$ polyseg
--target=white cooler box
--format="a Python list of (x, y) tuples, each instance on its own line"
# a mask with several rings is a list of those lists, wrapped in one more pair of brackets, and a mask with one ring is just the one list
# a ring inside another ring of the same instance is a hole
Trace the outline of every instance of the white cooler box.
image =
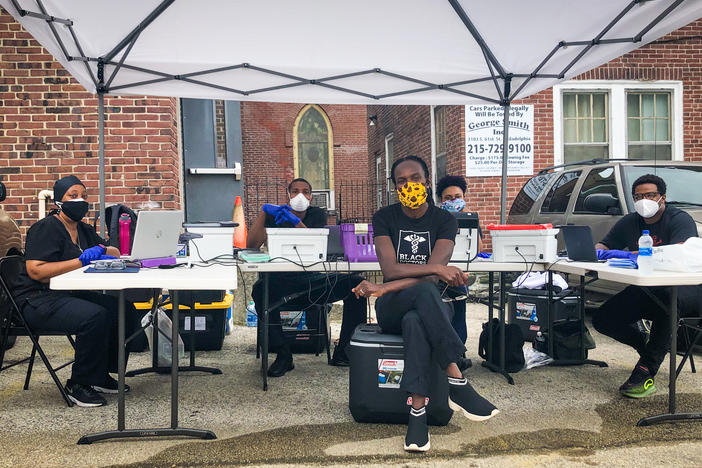
[(266, 228), (268, 240), (268, 251), (271, 261), (284, 261), (289, 260), (293, 262), (306, 264), (326, 261), (327, 257), (327, 249), (329, 229), (323, 228)]
[(492, 224), (487, 226), (492, 238), (493, 258), (495, 262), (518, 262), (539, 263), (551, 263), (557, 259), (557, 241), (556, 236), (559, 231), (550, 224), (532, 225), (500, 225)]
[(217, 223), (194, 223), (192, 224), (184, 224), (184, 227), (189, 233), (200, 234), (204, 237), (190, 240), (189, 251), (189, 255), (193, 261), (208, 261), (220, 256), (225, 256), (224, 260), (233, 258), (233, 243), (234, 227), (224, 227)]

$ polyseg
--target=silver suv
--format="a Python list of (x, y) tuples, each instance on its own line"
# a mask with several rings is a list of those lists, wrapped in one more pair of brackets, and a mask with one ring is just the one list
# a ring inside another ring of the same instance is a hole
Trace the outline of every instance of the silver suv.
[[(666, 204), (675, 206), (689, 213), (696, 223), (698, 232), (702, 237), (702, 163), (674, 161), (626, 160), (605, 160), (601, 159), (568, 164), (545, 169), (527, 181), (512, 203), (507, 222), (513, 224), (551, 223), (555, 225), (571, 224), (591, 226), (595, 243), (601, 240), (615, 223), (623, 216), (635, 210), (631, 192), (632, 184), (639, 176), (650, 173), (660, 176), (667, 184)], [(592, 290), (610, 294), (617, 289), (614, 285), (596, 281)], [(559, 250), (563, 249), (563, 242), (559, 239)]]

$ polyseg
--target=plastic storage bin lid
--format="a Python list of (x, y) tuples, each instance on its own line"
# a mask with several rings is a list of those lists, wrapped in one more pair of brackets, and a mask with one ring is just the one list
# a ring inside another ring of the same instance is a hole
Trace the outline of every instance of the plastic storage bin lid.
[[(224, 298), (221, 302), (217, 302), (209, 303), (202, 304), (198, 302), (195, 303), (195, 310), (205, 310), (228, 309), (232, 305), (233, 299), (233, 294), (226, 294)], [(167, 310), (172, 310), (172, 303), (168, 303), (163, 307)], [(181, 304), (178, 307), (182, 310), (187, 310), (191, 307)]]
[(553, 228), (553, 224), (547, 223), (549, 224), (491, 224), (487, 225), (487, 229), (493, 231), (525, 230), (544, 230)]

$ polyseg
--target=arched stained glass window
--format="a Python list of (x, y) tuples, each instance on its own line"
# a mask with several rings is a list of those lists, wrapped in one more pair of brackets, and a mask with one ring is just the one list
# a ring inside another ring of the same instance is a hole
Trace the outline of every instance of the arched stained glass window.
[(300, 112), (296, 120), (294, 130), (295, 176), (305, 178), (311, 183), (314, 190), (333, 189), (332, 129), (328, 118), (322, 109), (315, 105), (307, 105)]

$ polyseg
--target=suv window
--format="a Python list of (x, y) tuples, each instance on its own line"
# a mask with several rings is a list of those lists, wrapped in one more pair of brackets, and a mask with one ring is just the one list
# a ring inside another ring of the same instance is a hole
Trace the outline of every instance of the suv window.
[(574, 187), (582, 171), (578, 170), (563, 173), (551, 187), (545, 198), (541, 208), (541, 213), (565, 213)]
[(583, 183), (581, 190), (576, 202), (574, 210), (575, 213), (589, 213), (584, 204), (585, 199), (588, 195), (595, 194), (610, 194), (616, 198), (619, 198), (613, 166), (600, 169), (592, 169)]
[(528, 214), (537, 198), (539, 197), (547, 185), (549, 180), (556, 174), (553, 173), (539, 174), (527, 181), (515, 198), (511, 206), (509, 214), (512, 215), (519, 215)]

